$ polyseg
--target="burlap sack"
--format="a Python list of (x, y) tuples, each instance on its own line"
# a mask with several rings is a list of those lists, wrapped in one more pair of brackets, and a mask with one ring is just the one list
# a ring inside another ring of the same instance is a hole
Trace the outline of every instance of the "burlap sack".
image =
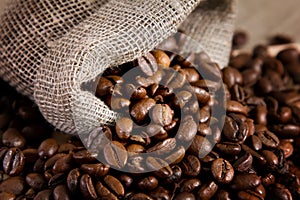
[[(87, 91), (81, 86), (86, 83), (96, 83), (99, 76), (106, 68), (115, 66), (132, 60), (152, 50), (168, 37), (176, 32), (179, 27), (194, 40), (198, 41), (214, 61), (218, 62), (221, 66), (225, 66), (228, 60), (236, 8), (236, 0), (122, 0), (27, 0), (12, 0), (0, 20), (0, 76), (7, 81), (20, 92), (30, 97), (36, 102), (45, 118), (57, 128), (71, 134), (86, 132), (102, 124), (112, 124), (119, 115), (112, 111), (101, 101), (94, 96), (93, 91)], [(183, 49), (198, 52), (202, 50), (192, 42), (185, 42)]]

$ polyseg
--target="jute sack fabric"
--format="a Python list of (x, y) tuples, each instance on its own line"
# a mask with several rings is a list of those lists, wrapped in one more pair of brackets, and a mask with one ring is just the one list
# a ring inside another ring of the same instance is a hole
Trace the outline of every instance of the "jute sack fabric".
[[(7, 81), (20, 92), (28, 96), (36, 102), (45, 118), (58, 129), (71, 134), (77, 134), (86, 133), (102, 124), (113, 124), (119, 115), (111, 110), (100, 100), (94, 96), (93, 86), (88, 91), (84, 85), (95, 85), (99, 76), (106, 68), (115, 66), (135, 59), (152, 50), (164, 40), (175, 33), (179, 28), (192, 38), (191, 42), (187, 41), (182, 48), (186, 51), (192, 51), (197, 52), (205, 50), (213, 60), (223, 66), (227, 65), (229, 54), (234, 20), (236, 13), (236, 0), (125, 0), (121, 1), (113, 0), (31, 0), (27, 1), (13, 0), (9, 5), (6, 12), (1, 16), (0, 27), (1, 31), (0, 52), (0, 76)], [(202, 44), (197, 46), (193, 40)]]

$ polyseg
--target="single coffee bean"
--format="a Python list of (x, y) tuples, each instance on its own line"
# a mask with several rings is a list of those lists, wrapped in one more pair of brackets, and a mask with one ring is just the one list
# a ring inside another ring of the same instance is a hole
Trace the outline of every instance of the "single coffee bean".
[(243, 156), (239, 157), (234, 163), (233, 165), (234, 169), (240, 172), (245, 172), (249, 169), (250, 169), (252, 165), (253, 159), (252, 155), (249, 152), (245, 152)]
[(300, 126), (292, 124), (288, 124), (284, 125), (278, 124), (280, 125), (274, 125), (272, 128), (272, 129), (276, 134), (277, 135), (282, 138), (294, 138), (300, 135)]
[(131, 200), (142, 200), (140, 199), (145, 200), (155, 200), (153, 198), (145, 194), (141, 193), (137, 193), (135, 194), (128, 199)]
[(212, 150), (212, 146), (208, 139), (202, 136), (196, 135), (193, 140), (193, 141), (188, 150), (190, 153), (194, 155), (200, 157), (198, 158), (203, 158), (205, 156)]
[(34, 200), (50, 200), (52, 195), (52, 191), (50, 189), (46, 189), (46, 190), (41, 191), (38, 193), (37, 194), (34, 198)]
[(16, 198), (16, 197), (13, 193), (5, 192), (1, 192), (0, 195), (0, 199), (7, 200), (15, 200)]
[(124, 167), (127, 162), (128, 156), (126, 149), (122, 144), (116, 141), (114, 141), (110, 144), (107, 144), (104, 149), (104, 156), (106, 160), (108, 163), (109, 164), (120, 169), (120, 168)]
[(191, 155), (189, 155), (185, 157), (181, 163), (181, 165), (180, 165), (184, 175), (188, 176), (195, 177), (198, 175), (199, 175), (201, 168), (200, 160), (195, 156)]
[(266, 197), (266, 191), (263, 185), (261, 183), (260, 185), (256, 187), (254, 192), (258, 193), (260, 195), (264, 198)]
[(122, 174), (118, 177), (118, 181), (119, 179), (120, 181), (124, 186), (124, 187), (129, 188), (131, 187), (134, 181), (132, 177), (126, 174)]
[(223, 130), (224, 136), (228, 139), (234, 142), (242, 142), (247, 138), (248, 132), (247, 126), (245, 124), (242, 120), (234, 115), (230, 116), (226, 116), (225, 119)]
[(39, 156), (38, 155), (38, 150), (33, 148), (30, 148), (23, 150), (23, 154), (26, 160), (26, 163), (24, 164), (31, 163), (29, 164), (34, 163), (35, 163)]
[(78, 192), (79, 188), (80, 176), (81, 174), (79, 169), (78, 168), (74, 168), (76, 169), (71, 170), (68, 175), (67, 180), (67, 185), (68, 189), (72, 194), (76, 194)]
[(103, 180), (104, 180), (105, 183), (111, 191), (112, 191), (116, 194), (117, 194), (118, 197), (123, 197), (125, 193), (124, 187), (123, 186), (121, 182), (116, 178), (110, 175), (106, 175), (108, 176), (105, 176)]
[(245, 173), (243, 174), (239, 174), (235, 175), (230, 186), (232, 189), (237, 190), (245, 190), (257, 187), (261, 182), (259, 177), (255, 174), (249, 174)]
[(96, 184), (95, 188), (97, 193), (101, 200), (102, 199), (117, 200), (118, 200), (118, 196), (117, 198), (108, 188), (106, 188), (99, 180)]
[(132, 107), (130, 113), (133, 118), (138, 122), (140, 122), (144, 120), (148, 114), (150, 109), (155, 105), (155, 101), (154, 100), (150, 98), (146, 98), (139, 101), (135, 104)]
[(145, 147), (139, 144), (129, 144), (131, 145), (127, 146), (127, 148), (126, 148), (129, 155), (130, 156), (136, 154), (142, 153), (145, 152)]
[(149, 191), (155, 189), (158, 185), (158, 180), (153, 176), (150, 176), (146, 177), (137, 182), (138, 187), (143, 191), (146, 191), (144, 190)]
[(244, 31), (236, 31), (233, 36), (232, 43), (232, 45), (234, 49), (238, 49), (242, 47), (246, 44), (248, 40), (248, 36), (246, 32)]
[(193, 193), (183, 192), (180, 193), (176, 195), (175, 194), (174, 200), (196, 200), (196, 199)]
[(80, 168), (80, 170), (92, 176), (99, 177), (101, 177), (107, 175), (109, 173), (110, 167), (107, 165), (105, 165), (101, 163), (97, 163), (95, 164), (82, 164)]
[(165, 160), (169, 163), (172, 164), (177, 164), (181, 162), (185, 155), (185, 148), (182, 146), (180, 146), (180, 147), (173, 151), (172, 150), (172, 155), (171, 153), (168, 157), (167, 156)]
[(94, 199), (96, 200), (97, 198), (97, 194), (94, 187), (92, 180), (92, 178), (87, 174), (85, 174), (81, 177), (80, 182), (80, 188), (81, 192), (83, 195), (85, 199)]
[[(98, 127), (89, 133), (87, 136), (81, 137), (83, 143), (86, 148), (91, 149), (103, 149), (103, 147), (107, 144), (112, 141), (112, 133), (110, 128), (106, 126), (100, 126), (102, 127)], [(63, 145), (60, 145), (60, 149), (61, 147)], [(58, 153), (60, 150), (59, 148)]]
[(135, 100), (142, 99), (146, 98), (147, 92), (145, 88), (140, 86), (141, 87), (136, 87), (135, 85), (131, 84), (127, 84), (124, 86), (126, 94), (128, 99), (133, 99)]
[(128, 139), (130, 136), (131, 131), (132, 133), (133, 125), (133, 121), (129, 118), (123, 118), (125, 117), (118, 119), (115, 126), (116, 128), (116, 132), (118, 136), (121, 140), (124, 139)]
[(18, 130), (13, 128), (9, 128), (4, 132), (2, 136), (2, 140), (3, 144), (9, 147), (14, 147), (22, 149), (25, 145), (26, 141), (24, 137), (22, 136)]
[(198, 81), (200, 78), (200, 76), (196, 69), (193, 67), (189, 67), (187, 68), (181, 69), (180, 72), (186, 75), (186, 80), (190, 83)]
[(233, 155), (238, 155), (241, 151), (241, 146), (239, 144), (230, 142), (224, 142), (222, 143), (216, 144), (216, 148), (219, 150), (220, 154)]
[(39, 156), (43, 158), (48, 158), (54, 155), (57, 151), (59, 147), (59, 146), (56, 140), (52, 139), (47, 139), (43, 141), (40, 145), (38, 149)]
[(281, 139), (279, 146), (279, 148), (283, 150), (284, 154), (284, 157), (287, 158), (291, 156), (293, 154), (294, 148), (291, 142), (286, 141), (282, 140)]
[(214, 181), (210, 181), (200, 187), (199, 191), (197, 193), (197, 199), (206, 200), (208, 200), (212, 198), (217, 191), (218, 190), (218, 186)]
[(146, 55), (141, 57), (137, 59), (138, 64), (141, 70), (145, 75), (149, 76), (153, 76), (154, 74), (158, 69), (158, 67), (157, 62), (155, 58), (151, 53), (147, 53)]
[(277, 200), (291, 200), (293, 199), (292, 195), (288, 189), (282, 185), (277, 183), (278, 184), (274, 184), (276, 185), (270, 187), (269, 189), (269, 193), (273, 194), (272, 195), (272, 199)]
[(0, 183), (0, 192), (6, 192), (11, 193), (17, 196), (21, 195), (25, 190), (25, 182), (23, 178), (19, 176), (15, 176), (17, 177), (11, 177), (5, 180)]
[(70, 198), (68, 194), (68, 193), (67, 189), (65, 185), (59, 185), (55, 187), (53, 191), (53, 196), (54, 200), (69, 200)]
[[(51, 176), (48, 182), (48, 186), (51, 187), (56, 187), (58, 185), (63, 184), (66, 180), (66, 174), (64, 173), (58, 173), (60, 174), (56, 174), (52, 176)], [(47, 179), (46, 175), (45, 178)], [(47, 172), (46, 170), (45, 174)]]
[(56, 174), (66, 172), (70, 170), (71, 170), (72, 166), (72, 159), (73, 153), (69, 153), (69, 154), (62, 157), (58, 159), (55, 163), (53, 167), (53, 173)]
[(153, 56), (154, 56), (156, 60), (158, 65), (164, 67), (168, 68), (169, 67), (171, 62), (169, 57), (164, 51), (160, 50), (155, 50), (151, 52)]
[(93, 151), (89, 150), (82, 150), (80, 151), (79, 151), (73, 154), (73, 158), (75, 161), (75, 162), (79, 164), (84, 163), (93, 163), (97, 161), (98, 152)]
[(165, 155), (169, 153), (173, 150), (175, 149), (176, 145), (176, 139), (174, 138), (169, 138), (167, 139), (162, 142), (160, 142), (152, 147), (146, 150), (147, 153), (152, 153), (158, 156)]
[(63, 143), (65, 144), (62, 144), (59, 146), (58, 153), (69, 153), (69, 152), (74, 150), (76, 147), (74, 144), (67, 143)]
[(159, 158), (149, 157), (146, 160), (146, 164), (149, 169), (155, 172), (153, 173), (155, 174), (160, 178), (166, 178), (170, 177), (173, 173), (173, 172), (169, 165), (163, 160)]
[(240, 103), (237, 101), (229, 100), (231, 101), (227, 101), (226, 106), (226, 111), (230, 113), (234, 113), (238, 114), (247, 115), (248, 113), (248, 107), (244, 106)]
[(180, 186), (180, 192), (186, 192), (191, 193), (197, 188), (201, 185), (201, 181), (200, 180), (196, 178), (191, 178), (193, 179), (188, 179), (182, 182)]
[(263, 156), (259, 154), (255, 151), (246, 145), (244, 144), (242, 144), (242, 149), (246, 152), (250, 153), (254, 159), (255, 158), (258, 162), (258, 163), (263, 165), (266, 164), (266, 160)]
[(244, 85), (249, 87), (255, 85), (259, 79), (260, 78), (260, 74), (258, 73), (256, 69), (250, 69), (252, 68), (248, 69), (247, 69), (242, 72), (243, 80)]
[(112, 110), (119, 110), (117, 111), (122, 112), (127, 111), (127, 110), (131, 103), (128, 99), (108, 96), (107, 98), (108, 98), (105, 102), (110, 106)]
[(112, 82), (108, 79), (102, 76), (101, 76), (98, 82), (98, 83), (96, 91), (96, 96), (99, 96), (97, 97), (108, 95), (113, 93), (113, 88), (114, 86)]
[(20, 174), (23, 170), (25, 163), (25, 157), (23, 153), (20, 149), (16, 148), (10, 148), (6, 153), (3, 159), (3, 169), (5, 173), (11, 176), (14, 176)]
[(262, 142), (259, 138), (259, 137), (255, 135), (251, 135), (253, 136), (250, 136), (251, 143), (254, 150), (258, 151), (262, 149)]
[(190, 141), (194, 138), (197, 133), (197, 125), (192, 116), (189, 115), (184, 118), (182, 123), (181, 123), (176, 135), (178, 140)]
[(211, 95), (204, 89), (199, 87), (193, 86), (192, 85), (193, 92), (196, 96), (199, 103), (199, 104), (203, 105), (207, 104), (210, 100), (211, 99)]
[(58, 153), (48, 159), (45, 163), (44, 165), (44, 169), (45, 171), (53, 168), (53, 167), (57, 160), (67, 155), (67, 154), (62, 153)]
[(233, 85), (237, 84), (241, 84), (243, 80), (243, 78), (240, 72), (236, 69), (232, 67), (227, 67), (222, 70), (223, 74), (223, 79), (222, 79), (224, 83), (229, 87), (227, 88), (231, 88)]
[(45, 162), (46, 162), (44, 159), (40, 158), (38, 159), (37, 159), (33, 166), (33, 172), (39, 173), (43, 173), (44, 169)]
[(272, 148), (276, 148), (279, 144), (279, 140), (277, 136), (273, 133), (267, 130), (265, 131), (261, 131), (257, 132), (257, 135), (262, 142), (266, 147)]
[(154, 190), (149, 193), (149, 194), (153, 199), (166, 200), (171, 200), (171, 198), (168, 190), (167, 190), (161, 186), (158, 187)]
[(278, 159), (276, 155), (271, 151), (267, 150), (263, 150), (261, 153), (265, 158), (267, 162), (267, 163), (271, 168), (275, 168), (278, 164)]
[(156, 104), (152, 109), (150, 112), (150, 116), (152, 121), (155, 123), (160, 125), (163, 126), (169, 125), (172, 121), (173, 115), (174, 113), (172, 109), (166, 104)]
[(41, 174), (35, 173), (31, 173), (27, 175), (25, 179), (27, 184), (32, 188), (37, 191), (39, 191), (43, 189), (46, 185), (46, 182), (44, 178)]
[(234, 176), (234, 170), (232, 166), (227, 160), (220, 158), (218, 158), (212, 162), (211, 170), (213, 175), (217, 182), (225, 184), (230, 183)]

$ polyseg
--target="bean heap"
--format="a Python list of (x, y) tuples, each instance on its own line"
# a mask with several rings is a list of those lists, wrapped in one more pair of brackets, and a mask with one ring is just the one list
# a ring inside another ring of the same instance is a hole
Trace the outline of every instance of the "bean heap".
[[(259, 45), (251, 53), (232, 56), (229, 66), (221, 70), (203, 54), (191, 54), (185, 59), (170, 52), (155, 50), (134, 61), (106, 71), (100, 78), (95, 95), (103, 100), (112, 109), (120, 113), (120, 117), (114, 126), (104, 126), (96, 129), (88, 135), (80, 138), (59, 133), (46, 123), (35, 105), (15, 92), (3, 82), (0, 83), (2, 89), (0, 103), (0, 146), (0, 199), (107, 199), (112, 200), (123, 199), (130, 200), (143, 199), (182, 200), (207, 199), (222, 200), (237, 199), (246, 200), (279, 199), (283, 200), (300, 199), (300, 92), (300, 71), (299, 52), (294, 49), (284, 49), (275, 58), (268, 56), (267, 46)], [(226, 115), (213, 115), (213, 109), (219, 110), (223, 106), (226, 110)], [(185, 150), (184, 142), (191, 143)], [(140, 156), (144, 153), (149, 153), (146, 157)], [(197, 71), (206, 72), (204, 76)], [(201, 63), (195, 66), (191, 63)], [(219, 126), (222, 121), (224, 126)], [(219, 73), (222, 79), (218, 79)]]

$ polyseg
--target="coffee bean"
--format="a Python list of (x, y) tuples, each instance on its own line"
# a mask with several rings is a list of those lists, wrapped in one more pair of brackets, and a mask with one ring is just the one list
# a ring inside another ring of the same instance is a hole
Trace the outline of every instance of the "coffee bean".
[(222, 143), (216, 144), (216, 148), (218, 149), (221, 154), (232, 155), (238, 155), (241, 151), (241, 146), (239, 144), (230, 142), (224, 142)]
[(169, 191), (164, 188), (160, 186), (159, 187), (149, 193), (149, 194), (153, 199), (166, 200), (171, 200), (171, 198), (169, 194)]
[(293, 154), (294, 148), (292, 144), (293, 143), (291, 143), (287, 141), (281, 140), (279, 146), (279, 148), (283, 150), (284, 154), (284, 157), (287, 158), (291, 156)]
[(145, 191), (145, 190), (149, 191), (155, 189), (158, 185), (158, 180), (153, 176), (150, 176), (146, 177), (137, 182), (138, 187), (142, 190)]
[(169, 67), (171, 62), (169, 57), (164, 51), (160, 50), (155, 50), (151, 52), (153, 56), (154, 56), (156, 60), (158, 65), (161, 66), (165, 67)]
[(232, 41), (232, 45), (234, 49), (238, 49), (242, 47), (246, 44), (248, 40), (248, 36), (246, 32), (242, 31), (238, 31), (234, 33)]
[(23, 178), (19, 176), (15, 176), (17, 177), (11, 177), (5, 180), (0, 183), (0, 192), (6, 192), (11, 193), (17, 196), (21, 195), (25, 190), (25, 182)]
[(210, 181), (200, 187), (200, 189), (197, 193), (197, 199), (206, 200), (208, 200), (212, 198), (215, 193), (216, 193), (218, 189), (218, 185), (213, 181)]
[(38, 193), (37, 194), (34, 199), (35, 200), (50, 200), (52, 195), (52, 191), (50, 189), (46, 189), (46, 190), (41, 191)]
[(147, 54), (142, 57), (141, 57), (137, 59), (138, 63), (139, 66), (141, 70), (145, 75), (149, 76), (153, 76), (154, 74), (158, 69), (158, 64), (155, 58), (151, 53), (147, 53)]
[(211, 97), (209, 93), (204, 89), (199, 87), (193, 86), (192, 85), (193, 92), (196, 96), (199, 103), (203, 105), (207, 104), (210, 101)]
[(170, 177), (173, 173), (172, 169), (170, 167), (166, 162), (159, 158), (149, 157), (146, 160), (146, 164), (149, 169), (149, 170), (153, 170), (156, 175), (160, 178), (165, 178)]
[(254, 150), (258, 151), (262, 149), (262, 142), (259, 138), (258, 136), (254, 135), (253, 135), (250, 137), (252, 146)]
[(179, 71), (186, 75), (186, 80), (190, 83), (198, 81), (200, 78), (200, 76), (196, 69), (193, 67), (190, 67), (182, 69)]
[(182, 192), (178, 194), (174, 197), (174, 200), (196, 200), (196, 199), (193, 193), (183, 192)]
[(61, 173), (69, 171), (72, 167), (72, 159), (73, 153), (69, 153), (69, 154), (62, 157), (58, 159), (55, 163), (53, 167), (53, 172), (54, 174)]
[(234, 176), (234, 170), (232, 166), (228, 161), (221, 158), (218, 158), (212, 162), (211, 170), (213, 175), (217, 182), (225, 184), (230, 183)]
[(256, 193), (249, 190), (245, 191), (239, 191), (237, 195), (237, 197), (241, 200), (249, 200), (247, 199), (256, 200), (263, 200), (264, 198), (260, 195)]
[(248, 131), (246, 124), (239, 118), (234, 115), (230, 116), (226, 116), (223, 130), (224, 136), (228, 139), (234, 142), (244, 142), (248, 135)]
[(200, 136), (196, 135), (193, 140), (193, 141), (188, 150), (190, 153), (194, 155), (200, 157), (198, 158), (202, 158), (210, 152), (212, 148), (211, 144), (208, 140), (208, 139), (202, 136)]
[(59, 185), (55, 187), (53, 191), (53, 196), (54, 200), (69, 200), (70, 198), (68, 194), (67, 189), (65, 186), (66, 185)]
[[(131, 84), (127, 84), (124, 86), (126, 94), (128, 99), (132, 99), (136, 100), (146, 98), (147, 92), (145, 88), (143, 87), (136, 87), (135, 85)], [(158, 86), (159, 85), (155, 84), (156, 85)]]
[(26, 141), (24, 137), (22, 136), (18, 130), (13, 128), (9, 128), (4, 132), (2, 136), (2, 140), (3, 144), (9, 147), (14, 147), (22, 149), (25, 145)]
[(26, 183), (32, 188), (37, 191), (39, 191), (45, 187), (46, 183), (45, 179), (44, 178), (41, 174), (35, 173), (31, 173), (27, 175), (25, 181), (26, 179)]
[(131, 200), (142, 200), (140, 199), (145, 200), (152, 200), (154, 199), (149, 196), (145, 194), (141, 193), (137, 193), (135, 194), (128, 199)]
[(103, 96), (108, 95), (113, 93), (113, 88), (114, 86), (112, 82), (108, 79), (104, 77), (100, 77), (100, 79), (99, 79), (96, 91), (96, 96)]
[[(80, 138), (82, 141), (85, 147), (89, 149), (103, 149), (103, 147), (107, 144), (112, 141), (112, 133), (110, 128), (106, 126), (100, 126), (102, 127), (98, 127), (92, 131), (86, 136), (80, 136)], [(59, 148), (58, 153), (60, 150)], [(65, 151), (68, 149), (64, 150)], [(65, 145), (64, 143), (63, 145)], [(61, 149), (61, 146), (60, 147)]]
[(182, 146), (176, 149), (177, 150), (172, 151), (172, 154), (165, 158), (167, 159), (165, 159), (168, 163), (173, 164), (177, 164), (181, 162), (185, 155), (185, 148)]
[(131, 119), (127, 118), (122, 118), (118, 119), (115, 126), (116, 128), (116, 132), (118, 136), (121, 140), (124, 139), (128, 139), (130, 136), (131, 131), (132, 133), (133, 125), (133, 121)]
[(146, 98), (139, 101), (135, 104), (132, 107), (130, 113), (133, 118), (138, 122), (140, 122), (144, 120), (148, 114), (149, 110), (155, 105), (155, 101), (154, 100), (150, 98)]
[[(56, 186), (61, 184), (65, 182), (66, 178), (66, 174), (62, 173), (58, 173), (60, 174), (56, 174), (51, 177), (50, 178), (48, 182), (48, 186), (51, 187), (56, 187)], [(47, 179), (46, 175), (45, 178)], [(47, 172), (46, 170), (45, 174)]]
[(278, 159), (276, 155), (271, 151), (268, 150), (264, 150), (261, 152), (263, 156), (264, 156), (266, 160), (268, 165), (272, 168), (273, 168), (278, 165)]
[(248, 152), (245, 152), (243, 156), (242, 156), (234, 162), (233, 166), (235, 170), (239, 171), (240, 172), (245, 172), (250, 168), (251, 168), (253, 160), (253, 159), (252, 155)]
[(57, 153), (59, 154), (56, 154), (47, 160), (44, 165), (44, 169), (45, 171), (49, 169), (52, 169), (57, 160), (67, 155), (68, 154), (61, 153)]
[(67, 186), (69, 190), (72, 194), (76, 194), (77, 193), (79, 188), (80, 176), (81, 174), (79, 169), (78, 168), (74, 168), (76, 169), (71, 170), (68, 175), (67, 180)]
[(80, 189), (85, 199), (97, 199), (97, 194), (94, 187), (92, 180), (92, 179), (89, 175), (85, 174), (83, 175), (82, 176), (80, 180)]
[(193, 179), (188, 179), (182, 182), (180, 189), (180, 192), (187, 192), (191, 193), (192, 192), (201, 185), (201, 184), (200, 180), (196, 178), (191, 178)]
[(173, 116), (174, 112), (171, 109), (167, 104), (156, 104), (152, 109), (150, 112), (150, 116), (152, 121), (155, 123), (160, 125), (163, 126), (169, 125), (172, 121)]
[(253, 158), (257, 160), (258, 162), (259, 163), (263, 165), (266, 163), (266, 159), (261, 155), (257, 153), (257, 152), (250, 148), (246, 145), (244, 144), (242, 144), (242, 149), (247, 152), (251, 154)]
[(134, 180), (133, 179), (131, 176), (125, 174), (121, 174), (118, 178), (119, 181), (120, 179), (120, 181), (126, 188), (130, 188)]
[(184, 175), (188, 176), (195, 177), (199, 174), (201, 169), (201, 165), (199, 160), (196, 156), (190, 155), (189, 155), (185, 157), (181, 163), (181, 167)]
[(80, 151), (79, 151), (73, 154), (73, 158), (75, 161), (75, 162), (79, 164), (84, 163), (92, 163), (97, 161), (97, 159), (98, 153), (90, 150), (91, 151), (86, 150), (82, 150)]
[(76, 148), (75, 145), (69, 143), (66, 143), (62, 144), (59, 146), (58, 153), (69, 153), (69, 152), (74, 150)]
[(266, 196), (266, 191), (263, 185), (261, 183), (259, 186), (255, 188), (255, 193), (257, 193), (263, 197), (264, 199)]
[(10, 148), (6, 153), (3, 159), (3, 169), (5, 173), (11, 176), (14, 176), (20, 174), (23, 170), (25, 163), (25, 157), (23, 153), (20, 149), (14, 148)]
[(130, 156), (134, 154), (144, 153), (143, 152), (145, 151), (145, 147), (139, 144), (130, 144), (130, 145), (126, 147), (128, 148), (126, 148), (129, 155)]
[(96, 177), (100, 177), (104, 176), (108, 174), (109, 170), (110, 169), (108, 165), (105, 165), (101, 163), (96, 163), (98, 164), (82, 164), (80, 168), (82, 171), (90, 175), (92, 175)]
[(103, 185), (99, 180), (96, 184), (95, 188), (99, 197), (102, 199), (118, 200), (118, 198)]
[(222, 79), (224, 83), (229, 87), (227, 88), (231, 88), (233, 85), (237, 84), (241, 84), (243, 80), (243, 78), (240, 72), (236, 69), (232, 67), (227, 67), (222, 70), (223, 74), (223, 79)]
[(279, 140), (277, 136), (273, 133), (267, 130), (265, 131), (261, 131), (257, 132), (257, 135), (262, 142), (266, 147), (275, 148), (279, 145)]
[(38, 149), (39, 156), (43, 158), (48, 158), (55, 154), (57, 151), (59, 147), (59, 146), (56, 140), (52, 139), (47, 139), (43, 141), (40, 145)]
[(12, 193), (6, 192), (1, 192), (0, 195), (0, 199), (7, 200), (13, 200), (17, 197)]
[(276, 134), (277, 135), (282, 138), (292, 138), (296, 137), (300, 135), (300, 126), (292, 124), (288, 124), (284, 125), (278, 124), (280, 125), (274, 125), (272, 128)]
[(23, 154), (26, 160), (26, 163), (24, 164), (29, 163), (33, 163), (37, 160), (39, 156), (38, 155), (38, 150), (33, 148), (29, 148), (24, 150), (23, 149)]
[(230, 196), (229, 198), (229, 193), (227, 191), (223, 190), (218, 190), (216, 194), (214, 195), (214, 199), (217, 200), (231, 200)]
[(191, 141), (195, 136), (197, 132), (197, 125), (192, 116), (190, 115), (189, 115), (185, 117), (180, 125), (180, 126), (177, 132), (177, 136), (176, 134), (178, 140)]
[(261, 182), (260, 179), (257, 175), (253, 174), (236, 174), (233, 179), (230, 187), (235, 190), (245, 190), (257, 187)]
[(125, 193), (125, 192), (124, 188), (122, 184), (119, 180), (114, 177), (110, 175), (106, 175), (108, 176), (105, 176), (103, 180), (104, 180), (105, 184), (116, 194), (117, 194), (118, 197), (123, 197)]
[(107, 144), (104, 149), (104, 156), (106, 160), (108, 163), (109, 164), (120, 169), (120, 168), (124, 167), (127, 162), (128, 156), (126, 149), (122, 144), (116, 141), (114, 141), (110, 144)]
[(292, 200), (293, 198), (289, 190), (282, 185), (277, 183), (278, 184), (276, 184), (269, 189), (269, 193), (273, 194), (272, 195), (272, 199), (277, 200)]
[(165, 140), (164, 141), (159, 143), (152, 147), (146, 150), (148, 151), (145, 152), (149, 153), (153, 153), (158, 156), (165, 155), (171, 152), (176, 146), (176, 139), (174, 138), (169, 138)]

